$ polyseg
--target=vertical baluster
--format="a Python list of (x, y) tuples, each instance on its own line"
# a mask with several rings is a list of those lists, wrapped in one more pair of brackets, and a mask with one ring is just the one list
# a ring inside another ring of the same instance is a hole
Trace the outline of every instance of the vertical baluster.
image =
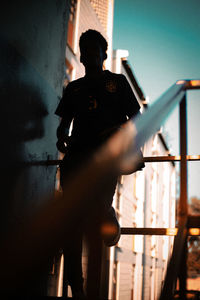
[[(187, 151), (187, 111), (186, 94), (180, 104), (180, 152), (181, 156), (180, 169), (180, 198), (178, 210), (178, 218), (179, 224), (181, 224), (186, 223), (182, 220), (187, 220), (188, 209), (187, 200), (187, 157), (186, 159)], [(186, 299), (186, 293), (187, 287), (186, 289), (187, 277), (187, 235), (185, 240), (182, 253), (181, 262), (179, 273), (179, 277), (180, 285), (179, 284), (180, 292), (180, 298), (182, 299)]]
[(186, 296), (186, 257), (185, 253), (187, 252), (187, 227), (186, 229), (187, 221), (187, 162), (186, 158), (187, 150), (187, 129), (186, 106), (186, 97), (184, 96), (180, 104), (180, 148), (181, 160), (180, 164), (181, 169), (180, 184), (180, 199), (178, 209), (178, 233), (176, 237), (175, 237), (172, 256), (169, 263), (165, 280), (159, 300), (164, 300), (173, 299), (173, 293), (174, 293), (177, 276), (179, 276), (180, 282), (180, 289), (181, 297), (180, 299), (184, 300)]

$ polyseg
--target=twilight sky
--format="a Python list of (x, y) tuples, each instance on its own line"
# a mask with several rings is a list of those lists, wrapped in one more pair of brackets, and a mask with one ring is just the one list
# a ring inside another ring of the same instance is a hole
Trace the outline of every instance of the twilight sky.
[[(115, 0), (113, 41), (113, 49), (126, 49), (130, 52), (128, 60), (145, 95), (148, 96), (151, 104), (155, 100), (173, 84), (179, 79), (200, 79), (200, 0)], [(200, 136), (199, 132), (200, 118), (200, 91), (189, 91), (188, 96), (188, 154), (200, 154)], [(165, 128), (168, 144), (172, 154), (179, 154), (178, 131), (178, 109), (176, 109), (167, 122)], [(200, 180), (200, 162), (189, 162), (189, 197), (194, 196), (200, 197), (199, 178)]]

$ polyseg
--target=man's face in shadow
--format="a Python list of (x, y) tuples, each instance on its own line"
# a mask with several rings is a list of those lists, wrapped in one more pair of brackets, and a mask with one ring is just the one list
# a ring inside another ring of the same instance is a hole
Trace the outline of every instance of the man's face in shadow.
[(86, 44), (86, 42), (84, 46), (81, 50), (81, 54), (80, 61), (82, 62), (86, 69), (102, 69), (103, 63), (105, 59), (105, 53), (102, 49), (99, 42), (97, 41), (90, 41)]

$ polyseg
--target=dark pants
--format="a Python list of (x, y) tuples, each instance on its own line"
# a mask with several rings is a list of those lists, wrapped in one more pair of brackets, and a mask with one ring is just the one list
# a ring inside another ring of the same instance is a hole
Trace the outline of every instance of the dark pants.
[[(102, 200), (103, 201), (99, 205), (101, 213), (94, 217), (87, 228), (87, 220), (84, 220), (84, 216), (81, 222), (74, 231), (72, 240), (65, 246), (63, 250), (64, 254), (64, 289), (66, 289), (66, 283), (68, 282), (72, 289), (72, 293), (83, 290), (82, 264), (82, 242), (83, 234), (88, 231), (88, 227), (91, 227), (91, 223), (96, 232), (100, 230), (101, 224), (108, 220), (110, 212), (114, 216), (112, 209), (112, 203), (117, 181), (117, 178), (113, 178), (115, 179), (111, 180), (109, 191)], [(61, 183), (63, 190), (65, 194), (64, 183), (69, 178), (71, 174), (76, 172), (88, 159), (92, 155), (92, 151), (88, 149), (70, 149), (68, 153), (65, 156), (60, 166), (60, 175)]]

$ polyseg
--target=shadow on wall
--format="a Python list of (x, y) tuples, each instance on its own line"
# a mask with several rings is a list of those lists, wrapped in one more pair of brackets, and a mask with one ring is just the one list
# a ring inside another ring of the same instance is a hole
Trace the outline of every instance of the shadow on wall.
[[(0, 105), (1, 112), (0, 121), (0, 134), (1, 138), (0, 157), (0, 188), (1, 192), (0, 205), (0, 243), (5, 240), (9, 240), (11, 235), (15, 230), (28, 227), (26, 221), (48, 200), (44, 196), (54, 194), (56, 166), (34, 165), (34, 161), (52, 159), (57, 159), (56, 138), (56, 129), (59, 120), (53, 115), (58, 102), (58, 98), (62, 93), (62, 83), (64, 72), (66, 38), (67, 30), (67, 1), (54, 0), (42, 1), (33, 0), (29, 1), (23, 0), (16, 1), (12, 0), (2, 2), (0, 13), (0, 96), (1, 100)], [(31, 275), (27, 289), (28, 295), (46, 295), (45, 284), (47, 272), (43, 276), (40, 268), (33, 274), (17, 274), (18, 267), (23, 264), (26, 259), (17, 257), (15, 275), (11, 276), (10, 272), (14, 272), (12, 265), (8, 271), (6, 285), (2, 284), (1, 278), (5, 278), (5, 272), (1, 273), (0, 291), (12, 292), (13, 288), (12, 284), (16, 278), (26, 278)], [(7, 271), (6, 259), (10, 259), (7, 249), (1, 257), (1, 262)], [(15, 254), (16, 249), (15, 245), (11, 247)], [(30, 253), (26, 253), (29, 259), (30, 261)], [(29, 161), (33, 164), (23, 164)], [(23, 283), (23, 294), (25, 284)]]
[(16, 222), (22, 221), (23, 210), (25, 210), (25, 197), (26, 181), (22, 182), (19, 180), (23, 173), (25, 168), (22, 163), (26, 160), (25, 143), (37, 139), (41, 139), (44, 135), (44, 119), (47, 114), (47, 110), (42, 101), (41, 96), (34, 84), (30, 85), (30, 81), (24, 75), (31, 76), (29, 66), (25, 60), (5, 39), (1, 38), (0, 42), (1, 78), (0, 76), (1, 93), (0, 112), (1, 110), (0, 125), (0, 132), (1, 140), (0, 155), (1, 159), (0, 168), (0, 185), (1, 193), (0, 212), (1, 210), (0, 223), (1, 232), (4, 236), (9, 226), (15, 226)]

